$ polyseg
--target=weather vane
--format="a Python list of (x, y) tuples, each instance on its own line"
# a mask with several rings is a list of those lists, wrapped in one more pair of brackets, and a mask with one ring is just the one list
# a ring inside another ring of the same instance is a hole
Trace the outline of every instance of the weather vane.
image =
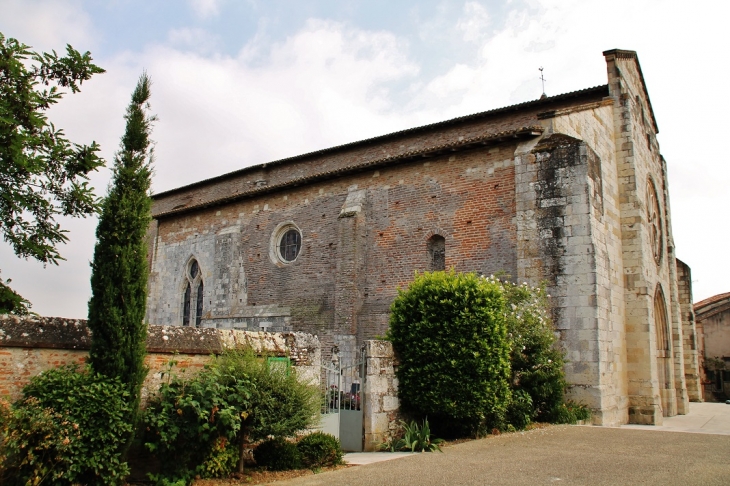
[(542, 94), (541, 98), (545, 98), (546, 97), (545, 88), (545, 81), (546, 81), (543, 74), (543, 67), (540, 67), (539, 70), (541, 74), (539, 78), (542, 82)]

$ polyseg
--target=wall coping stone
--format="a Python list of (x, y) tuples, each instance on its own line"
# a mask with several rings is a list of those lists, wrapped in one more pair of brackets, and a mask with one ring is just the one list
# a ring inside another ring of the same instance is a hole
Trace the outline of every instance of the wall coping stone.
[[(149, 353), (219, 354), (225, 349), (243, 348), (249, 346), (259, 353), (266, 353), (275, 356), (288, 356), (298, 365), (308, 364), (309, 358), (320, 346), (318, 337), (300, 332), (285, 332), (277, 333), (241, 331), (243, 330), (149, 325), (146, 348)], [(0, 347), (44, 348), (49, 349), (90, 350), (92, 334), (85, 319), (73, 319), (53, 317), (0, 315)]]

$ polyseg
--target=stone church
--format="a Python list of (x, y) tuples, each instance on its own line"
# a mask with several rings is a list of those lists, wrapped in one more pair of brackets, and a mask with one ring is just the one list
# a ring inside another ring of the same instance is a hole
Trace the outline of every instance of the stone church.
[(570, 397), (592, 407), (594, 424), (662, 424), (662, 417), (688, 412), (688, 400), (700, 400), (689, 268), (675, 258), (666, 170), (656, 137), (658, 129), (636, 52), (612, 49), (603, 53), (607, 64), (608, 84), (470, 115), (250, 167), (155, 195), (149, 241), (150, 269), (148, 319), (151, 324), (277, 331), (292, 330), (318, 334), (324, 352), (336, 348), (342, 356), (353, 355), (364, 341), (386, 333), (390, 307), (399, 287), (405, 288), (417, 272), (447, 269), (488, 275), (503, 271), (521, 282), (548, 284), (556, 327), (566, 354)]

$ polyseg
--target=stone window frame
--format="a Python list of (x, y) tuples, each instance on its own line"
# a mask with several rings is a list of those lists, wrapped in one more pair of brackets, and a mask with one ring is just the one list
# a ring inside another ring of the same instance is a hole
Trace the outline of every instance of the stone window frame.
[[(304, 241), (303, 232), (297, 224), (290, 220), (278, 224), (272, 233), (269, 246), (269, 255), (272, 262), (276, 265), (281, 267), (291, 265), (300, 259), (302, 254), (304, 251)], [(281, 241), (285, 234), (291, 230), (294, 230), (298, 232), (300, 239), (299, 249), (294, 259), (290, 260), (287, 260), (281, 255), (280, 248)]]
[[(204, 302), (204, 290), (203, 271), (198, 258), (191, 255), (186, 263), (180, 293), (181, 297), (181, 323), (183, 327), (190, 327), (193, 325), (198, 328), (201, 327)], [(192, 274), (193, 265), (197, 265), (197, 273), (193, 278)]]
[(670, 324), (667, 305), (665, 296), (662, 286), (658, 282), (654, 295), (653, 315), (655, 338), (655, 346), (657, 357), (657, 378), (660, 388), (666, 388), (670, 387), (669, 379), (671, 374), (669, 368), (671, 365), (672, 357), (672, 331)]
[(649, 242), (651, 249), (652, 255), (656, 265), (661, 265), (664, 253), (664, 221), (661, 204), (654, 180), (650, 175), (647, 178), (646, 206), (647, 220), (647, 227), (649, 234)]

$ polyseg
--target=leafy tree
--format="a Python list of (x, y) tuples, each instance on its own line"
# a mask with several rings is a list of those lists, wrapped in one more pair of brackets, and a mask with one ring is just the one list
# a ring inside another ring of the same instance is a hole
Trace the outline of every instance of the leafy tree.
[(7, 285), (12, 281), (8, 279), (4, 283), (2, 278), (0, 278), (0, 314), (5, 314), (28, 315), (30, 312), (31, 303)]
[(428, 416), (434, 429), (441, 435), (449, 436), (482, 433), (503, 425), (511, 394), (508, 380), (510, 375), (509, 346), (504, 317), (505, 302), (499, 283), (482, 278), (472, 273), (459, 274), (452, 271), (418, 274), (407, 290), (401, 291), (391, 306), (390, 327), (388, 334), (400, 359), (397, 375), (399, 380), (399, 394), (404, 411), (421, 416)]
[(148, 371), (144, 363), (147, 328), (144, 321), (146, 304), (147, 268), (145, 235), (151, 218), (150, 213), (151, 201), (148, 193), (150, 188), (152, 153), (149, 136), (154, 117), (148, 115), (151, 79), (143, 72), (134, 91), (125, 118), (127, 122), (120, 149), (115, 156), (112, 181), (107, 195), (104, 200), (96, 234), (97, 238), (91, 276), (92, 297), (89, 302), (88, 324), (93, 334), (89, 358), (90, 365), (97, 372), (112, 378), (118, 378), (127, 385), (133, 405), (130, 423), (134, 424), (137, 419), (141, 386)]
[[(81, 55), (69, 45), (65, 57), (59, 57), (56, 52), (40, 53), (32, 51), (30, 47), (0, 33), (0, 232), (19, 257), (32, 258), (44, 263), (56, 264), (63, 259), (55, 247), (68, 240), (66, 233), (55, 220), (57, 216), (84, 217), (98, 211), (98, 201), (88, 183), (88, 174), (105, 164), (97, 154), (99, 147), (94, 141), (89, 146), (72, 143), (47, 119), (45, 112), (64, 95), (58, 88), (68, 88), (74, 93), (78, 92), (82, 83), (104, 70), (93, 64), (89, 51)], [(12, 301), (17, 307), (2, 309), (6, 311), (22, 313), (27, 310), (27, 305), (17, 299)]]

